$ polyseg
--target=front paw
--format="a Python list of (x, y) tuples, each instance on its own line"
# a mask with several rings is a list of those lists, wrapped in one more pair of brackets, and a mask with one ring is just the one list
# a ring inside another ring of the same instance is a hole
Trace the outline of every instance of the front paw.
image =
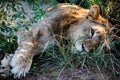
[(24, 77), (26, 77), (26, 75), (29, 71), (31, 66), (32, 61), (32, 57), (28, 56), (24, 54), (15, 54), (12, 59), (10, 63), (11, 67), (12, 67), (11, 72), (13, 75), (14, 73), (14, 76), (19, 78)]

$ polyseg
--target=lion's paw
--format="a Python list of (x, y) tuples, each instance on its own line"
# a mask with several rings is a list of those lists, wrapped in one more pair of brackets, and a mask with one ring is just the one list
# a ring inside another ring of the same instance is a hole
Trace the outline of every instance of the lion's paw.
[(31, 66), (32, 60), (32, 58), (28, 56), (27, 56), (24, 54), (15, 54), (12, 59), (10, 63), (11, 67), (12, 67), (11, 72), (13, 75), (14, 73), (14, 76), (19, 78), (24, 77), (26, 77), (26, 75), (29, 71)]

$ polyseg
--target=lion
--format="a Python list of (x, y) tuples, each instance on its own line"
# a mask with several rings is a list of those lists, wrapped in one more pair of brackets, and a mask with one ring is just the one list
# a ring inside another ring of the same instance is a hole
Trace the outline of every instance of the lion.
[[(49, 44), (55, 44), (55, 40), (60, 38), (57, 38), (62, 35), (63, 36), (71, 40), (74, 45), (74, 48), (76, 48), (76, 50), (81, 51), (91, 52), (95, 50), (99, 45), (105, 41), (106, 37), (111, 26), (107, 19), (103, 18), (100, 14), (100, 9), (98, 5), (94, 5), (89, 9), (85, 9), (76, 5), (72, 5), (67, 3), (60, 3), (50, 9), (45, 9), (46, 14), (44, 18), (44, 19), (36, 21), (38, 22), (31, 25), (29, 30), (22, 29), (22, 28), (18, 30), (18, 31), (16, 34), (18, 38), (17, 41), (18, 46), (15, 52), (15, 54), (11, 54), (11, 55), (7, 57), (5, 56), (1, 62), (2, 62), (2, 68), (4, 68), (4, 70), (1, 70), (2, 75), (4, 76), (8, 76), (10, 75), (9, 72), (19, 78), (22, 77), (26, 77), (26, 75), (29, 71), (30, 70), (33, 59), (33, 58), (38, 52), (40, 49), (41, 51)], [(27, 17), (29, 17), (28, 18), (32, 16), (30, 7), (25, 1), (24, 3), (23, 1), (22, 6), (26, 12), (27, 13), (29, 13)]]

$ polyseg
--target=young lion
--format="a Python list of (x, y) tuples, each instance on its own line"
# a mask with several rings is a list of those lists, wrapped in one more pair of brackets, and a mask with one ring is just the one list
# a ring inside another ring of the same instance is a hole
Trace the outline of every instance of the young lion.
[[(90, 52), (94, 50), (98, 47), (98, 45), (104, 41), (108, 31), (110, 29), (110, 25), (109, 22), (100, 15), (100, 11), (99, 6), (95, 5), (93, 5), (90, 9), (90, 10), (85, 9), (76, 5), (64, 4), (58, 4), (58, 5), (49, 10), (46, 10), (46, 15), (43, 20), (41, 20), (31, 26), (29, 30), (21, 29), (17, 32), (18, 42), (17, 40), (18, 46), (18, 47), (16, 51), (15, 50), (15, 54), (8, 58), (4, 58), (4, 62), (2, 59), (2, 67), (7, 68), (8, 71), (7, 72), (10, 70), (10, 72), (19, 78), (21, 77), (25, 77), (26, 75), (29, 71), (31, 66), (32, 60), (34, 56), (39, 50), (43, 50), (46, 45), (50, 44), (54, 44), (56, 39), (61, 35), (68, 38), (68, 39), (72, 39), (71, 40), (75, 46), (75, 48), (79, 51), (85, 51)], [(23, 3), (22, 5), (26, 12), (29, 13), (28, 16), (29, 18), (31, 15), (31, 13), (32, 11), (27, 3)], [(7, 66), (3, 64), (7, 63)], [(11, 65), (11, 70), (8, 67), (10, 67)], [(4, 70), (3, 73), (5, 72)]]

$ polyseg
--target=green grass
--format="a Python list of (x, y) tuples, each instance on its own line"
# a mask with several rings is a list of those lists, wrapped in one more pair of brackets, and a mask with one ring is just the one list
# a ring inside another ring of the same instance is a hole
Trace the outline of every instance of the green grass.
[[(103, 43), (95, 52), (92, 53), (82, 52), (73, 51), (75, 52), (72, 51), (71, 53), (71, 46), (73, 46), (70, 41), (70, 44), (66, 45), (61, 45), (58, 43), (54, 46), (50, 46), (46, 51), (42, 53), (41, 57), (37, 58), (40, 60), (36, 62), (34, 62), (38, 64), (36, 65), (35, 66), (33, 62), (33, 65), (32, 69), (33, 69), (35, 70), (31, 70), (37, 72), (36, 70), (38, 70), (33, 68), (36, 67), (37, 69), (38, 65), (41, 69), (40, 70), (40, 74), (47, 74), (52, 67), (56, 67), (58, 69), (56, 70), (64, 71), (64, 69), (84, 69), (96, 71), (100, 72), (104, 76), (103, 72), (107, 72), (105, 73), (109, 75), (109, 79), (110, 78), (116, 79), (120, 74), (120, 70), (119, 72), (120, 67), (120, 63), (119, 61), (120, 59), (116, 57), (117, 56), (108, 49), (107, 51), (106, 44), (107, 43)], [(110, 48), (113, 48), (115, 50), (116, 45), (120, 45), (120, 41), (118, 40), (119, 41), (114, 41), (110, 43)], [(52, 75), (50, 76), (54, 76), (56, 75)], [(117, 51), (116, 52), (118, 55)], [(59, 76), (58, 74), (57, 76)]]

